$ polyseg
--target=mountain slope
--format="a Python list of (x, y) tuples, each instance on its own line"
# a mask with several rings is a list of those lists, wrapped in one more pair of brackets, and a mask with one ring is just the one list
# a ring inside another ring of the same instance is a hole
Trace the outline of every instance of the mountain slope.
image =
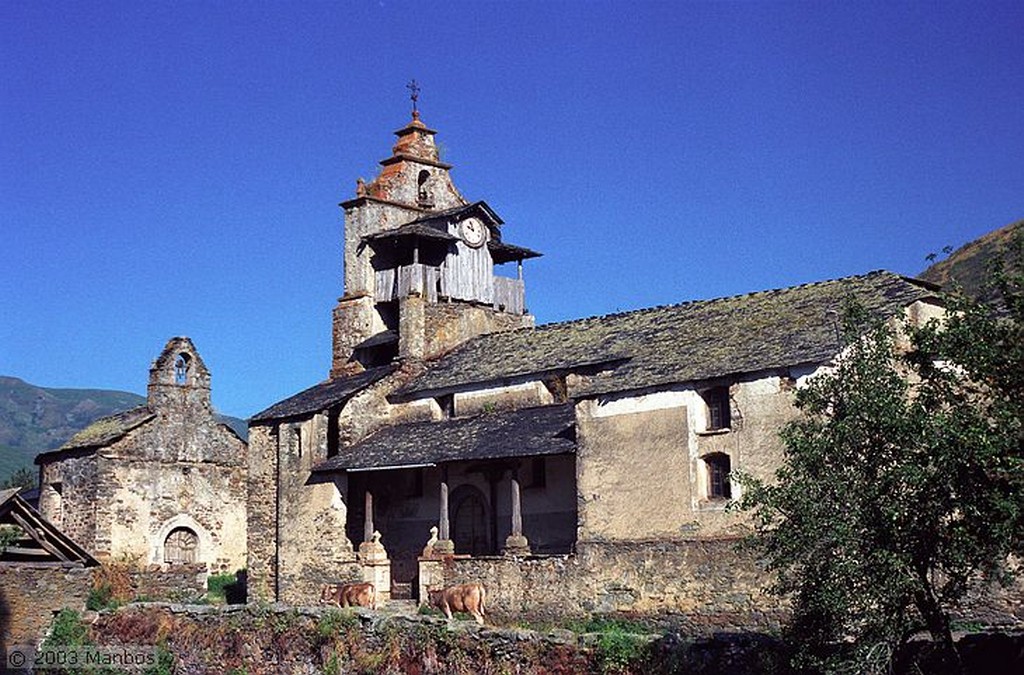
[[(75, 433), (99, 418), (144, 404), (145, 397), (128, 392), (94, 389), (64, 389), (39, 387), (14, 377), (0, 376), (0, 478), (7, 476), (19, 467), (32, 466), (34, 458), (39, 453), (59, 447)], [(233, 428), (242, 438), (246, 438), (246, 422), (239, 419), (220, 415), (220, 420)]]
[(1009, 244), (1016, 228), (1024, 228), (1024, 221), (1018, 221), (987, 234), (962, 246), (945, 259), (932, 265), (917, 276), (922, 279), (946, 286), (958, 283), (967, 295), (989, 303), (994, 299), (990, 290), (984, 288), (984, 281), (987, 275), (988, 264), (1000, 250)]

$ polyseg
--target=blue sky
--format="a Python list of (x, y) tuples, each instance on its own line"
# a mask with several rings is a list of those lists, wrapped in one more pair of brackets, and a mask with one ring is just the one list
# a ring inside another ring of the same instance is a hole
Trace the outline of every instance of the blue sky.
[(505, 238), (547, 254), (526, 264), (528, 304), (540, 323), (790, 285), (884, 268), (911, 275), (926, 267), (925, 256), (1024, 217), (1024, 6), (1019, 2), (724, 2), (186, 2), (57, 2), (8, 0), (0, 12), (0, 371), (43, 386), (114, 388), (144, 393), (148, 367), (170, 336), (190, 335), (213, 372), (213, 402), (222, 412), (244, 417), (325, 378), (330, 364), (330, 311), (342, 290), (341, 201), (353, 196), (356, 177), (372, 178), (410, 112), (406, 81), (419, 80), (423, 120), (434, 129), (463, 195), (487, 201), (506, 221)]

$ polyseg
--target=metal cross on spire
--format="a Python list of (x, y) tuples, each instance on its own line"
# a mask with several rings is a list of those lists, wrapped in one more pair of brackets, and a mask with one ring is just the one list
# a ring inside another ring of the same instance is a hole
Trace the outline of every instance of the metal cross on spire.
[(412, 106), (413, 113), (418, 113), (417, 104), (420, 88), (414, 78), (405, 86), (410, 90), (411, 94)]

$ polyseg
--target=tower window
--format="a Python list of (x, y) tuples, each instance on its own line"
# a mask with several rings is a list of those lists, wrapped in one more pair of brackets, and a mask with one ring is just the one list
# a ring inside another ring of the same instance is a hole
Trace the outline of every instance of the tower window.
[(707, 497), (711, 500), (722, 500), (731, 498), (731, 490), (729, 476), (731, 469), (730, 457), (724, 453), (711, 453), (703, 458), (707, 475)]
[(175, 383), (178, 385), (183, 385), (187, 383), (188, 379), (190, 360), (187, 354), (179, 354), (176, 359), (174, 368), (175, 376)]
[(418, 184), (417, 198), (419, 205), (427, 207), (433, 206), (433, 197), (430, 192), (429, 187), (430, 173), (426, 170), (421, 170), (418, 175), (417, 186)]
[(729, 389), (726, 385), (705, 390), (701, 395), (705, 402), (707, 409), (707, 431), (728, 430), (731, 424), (731, 416), (729, 394)]

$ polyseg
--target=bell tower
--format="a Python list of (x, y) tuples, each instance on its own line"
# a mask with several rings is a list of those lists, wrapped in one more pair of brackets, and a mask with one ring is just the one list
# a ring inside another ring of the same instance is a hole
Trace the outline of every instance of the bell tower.
[[(391, 156), (380, 161), (381, 172), (369, 183), (357, 179), (355, 197), (340, 203), (344, 213), (344, 293), (333, 311), (333, 353), (331, 377), (339, 377), (400, 359), (417, 359), (437, 356), (474, 335), (533, 324), (532, 316), (526, 313), (521, 261), (541, 254), (502, 242), (502, 220), (484, 201), (468, 202), (453, 184), (450, 174), (451, 165), (441, 162), (434, 139), (437, 132), (424, 125), (417, 107), (418, 89), (412, 82), (413, 106), (411, 121), (396, 132)], [(515, 275), (495, 273), (495, 265), (516, 262)]]
[(183, 417), (212, 415), (210, 373), (191, 340), (187, 337), (174, 337), (168, 341), (162, 352), (151, 365), (147, 390), (147, 402), (150, 408), (162, 415), (178, 415)]

